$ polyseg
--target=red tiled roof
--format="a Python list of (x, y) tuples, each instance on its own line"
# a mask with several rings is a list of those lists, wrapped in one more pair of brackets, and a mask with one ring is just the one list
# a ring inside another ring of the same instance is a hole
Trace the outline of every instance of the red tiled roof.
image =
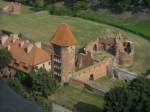
[(43, 62), (49, 60), (50, 57), (48, 53), (41, 48), (39, 48), (34, 45), (33, 45), (32, 49), (29, 53), (25, 52), (24, 48), (26, 47), (21, 48), (19, 45), (20, 41), (16, 41), (16, 42), (10, 45), (10, 51), (12, 55), (13, 58), (20, 62), (23, 62), (30, 65), (35, 65)]
[(70, 46), (75, 44), (76, 42), (76, 40), (69, 27), (67, 24), (61, 24), (55, 33), (52, 38), (51, 43), (54, 44), (61, 46)]

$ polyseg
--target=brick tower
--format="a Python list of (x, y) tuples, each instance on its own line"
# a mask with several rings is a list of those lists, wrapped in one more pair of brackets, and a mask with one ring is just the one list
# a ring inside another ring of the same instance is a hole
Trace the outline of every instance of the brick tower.
[(68, 82), (69, 77), (71, 76), (75, 69), (75, 46), (76, 40), (75, 38), (70, 30), (69, 26), (66, 24), (61, 24), (53, 36), (51, 40), (52, 47), (53, 51), (52, 62), (52, 66), (53, 76), (54, 74), (55, 79), (63, 83), (66, 82)]
[(116, 55), (118, 62), (119, 65), (128, 66), (132, 65), (133, 64), (134, 52), (134, 43), (130, 41), (123, 39), (122, 35), (120, 34), (119, 33), (116, 37)]

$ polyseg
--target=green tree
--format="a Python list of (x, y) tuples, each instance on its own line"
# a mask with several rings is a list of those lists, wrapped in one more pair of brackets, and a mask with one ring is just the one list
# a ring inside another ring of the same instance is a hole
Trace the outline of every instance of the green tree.
[(0, 48), (0, 69), (3, 69), (6, 65), (10, 63), (12, 58), (11, 54), (6, 48), (2, 48), (1, 50)]
[(149, 112), (150, 108), (150, 80), (143, 77), (138, 77), (140, 78), (135, 79), (125, 86), (126, 87), (115, 88), (109, 91), (105, 96), (105, 100), (106, 102), (104, 106), (104, 112)]
[(48, 97), (48, 95), (50, 95), (56, 88), (56, 82), (53, 80), (52, 75), (51, 73), (46, 71), (47, 70), (40, 68), (42, 69), (37, 69), (35, 70), (30, 74), (32, 78), (32, 87), (33, 93), (34, 95)]
[(39, 9), (43, 7), (45, 3), (44, 0), (35, 0), (34, 2), (36, 10), (37, 9)]

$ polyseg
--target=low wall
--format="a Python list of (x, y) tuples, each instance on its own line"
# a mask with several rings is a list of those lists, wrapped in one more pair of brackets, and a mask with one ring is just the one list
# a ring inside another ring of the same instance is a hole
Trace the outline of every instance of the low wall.
[(107, 75), (107, 67), (109, 64), (113, 64), (113, 60), (110, 58), (101, 62), (99, 62), (95, 64), (88, 67), (82, 69), (74, 73), (73, 76), (75, 79), (85, 82), (89, 81), (89, 80), (92, 74), (94, 79), (95, 80), (106, 75)]

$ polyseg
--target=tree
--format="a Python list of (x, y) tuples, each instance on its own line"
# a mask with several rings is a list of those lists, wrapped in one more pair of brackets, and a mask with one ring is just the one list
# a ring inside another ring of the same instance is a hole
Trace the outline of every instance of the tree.
[(135, 79), (125, 86), (126, 87), (115, 88), (111, 90), (105, 96), (105, 100), (106, 102), (104, 106), (104, 112), (149, 112), (150, 108), (150, 80), (143, 77), (138, 77), (140, 78)]
[(43, 1), (45, 0), (35, 0), (34, 2), (36, 10), (37, 9), (39, 9), (43, 7), (45, 2)]
[(51, 73), (46, 71), (46, 70), (41, 68), (41, 69), (38, 70), (38, 69), (35, 70), (30, 74), (32, 78), (32, 86), (33, 94), (39, 96), (37, 95), (41, 96), (48, 97), (48, 95), (50, 95), (56, 88), (56, 82), (53, 80), (52, 75)]
[(2, 48), (1, 50), (0, 48), (0, 69), (3, 69), (6, 65), (10, 63), (12, 58), (11, 54), (6, 48)]

